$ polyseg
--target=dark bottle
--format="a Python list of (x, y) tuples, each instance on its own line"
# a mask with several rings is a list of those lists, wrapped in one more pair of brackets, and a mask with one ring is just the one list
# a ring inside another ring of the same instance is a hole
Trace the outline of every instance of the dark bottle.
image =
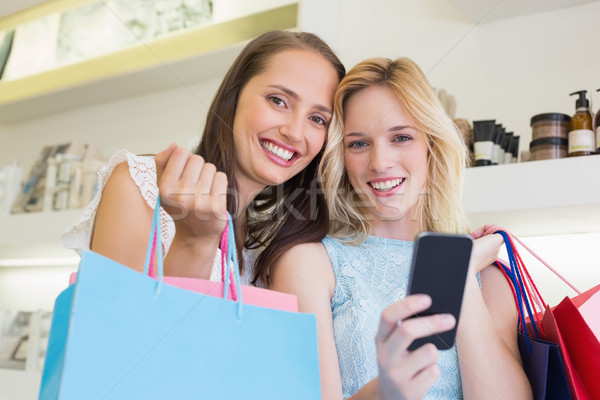
[[(594, 122), (593, 124), (596, 135), (596, 151), (599, 155), (600, 153), (600, 108), (599, 108), (595, 115)], [(600, 89), (597, 89), (597, 92), (600, 92)]]
[(596, 148), (595, 134), (592, 128), (592, 118), (589, 109), (589, 101), (586, 97), (587, 90), (583, 90), (569, 94), (572, 95), (578, 95), (579, 97), (576, 101), (576, 112), (571, 120), (568, 141), (568, 157), (585, 156), (595, 154)]

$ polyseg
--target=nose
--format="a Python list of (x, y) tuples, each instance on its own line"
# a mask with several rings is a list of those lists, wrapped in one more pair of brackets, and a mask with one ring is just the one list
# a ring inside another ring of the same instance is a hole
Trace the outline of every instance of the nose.
[(290, 143), (297, 143), (301, 141), (304, 134), (303, 130), (304, 128), (303, 122), (305, 122), (301, 116), (292, 114), (286, 118), (280, 126), (279, 129), (280, 134), (289, 140)]
[(390, 148), (389, 144), (374, 142), (370, 148), (369, 157), (369, 166), (370, 170), (377, 172), (383, 172), (393, 166), (394, 161), (394, 155)]

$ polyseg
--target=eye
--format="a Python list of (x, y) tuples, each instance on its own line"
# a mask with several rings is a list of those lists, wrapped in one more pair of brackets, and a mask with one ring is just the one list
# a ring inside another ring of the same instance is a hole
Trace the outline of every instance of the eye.
[(368, 144), (365, 141), (361, 140), (355, 140), (357, 141), (353, 141), (348, 144), (348, 148), (353, 149), (359, 149), (364, 147)]
[(268, 96), (268, 100), (272, 103), (280, 107), (284, 107), (286, 105), (285, 101), (280, 98), (276, 96)]
[(411, 137), (407, 135), (396, 135), (393, 140), (394, 142), (398, 142), (403, 143), (412, 140), (412, 137)]
[(317, 115), (315, 116), (313, 116), (309, 117), (309, 119), (319, 125), (326, 126), (328, 125), (328, 122), (323, 118)]

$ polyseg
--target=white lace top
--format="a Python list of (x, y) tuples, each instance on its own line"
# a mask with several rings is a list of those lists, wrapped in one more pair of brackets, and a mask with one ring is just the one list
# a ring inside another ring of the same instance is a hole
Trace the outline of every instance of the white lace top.
[[(149, 206), (154, 209), (158, 192), (155, 161), (152, 157), (137, 156), (124, 150), (116, 153), (98, 173), (98, 182), (97, 193), (78, 220), (62, 234), (61, 239), (64, 246), (75, 250), (80, 254), (84, 251), (90, 249), (90, 243), (95, 221), (96, 211), (100, 201), (103, 189), (113, 171), (118, 164), (126, 161), (129, 166), (129, 172), (132, 179), (138, 187), (141, 195)], [(175, 225), (166, 211), (161, 207), (160, 213), (161, 217), (161, 238), (163, 245), (163, 255), (166, 256), (175, 234)], [(248, 271), (252, 271), (257, 256), (256, 252), (244, 249), (242, 254), (244, 259), (245, 271), (241, 278), (241, 283), (248, 286), (251, 275)], [(221, 252), (218, 248), (210, 279), (214, 281), (221, 281)]]

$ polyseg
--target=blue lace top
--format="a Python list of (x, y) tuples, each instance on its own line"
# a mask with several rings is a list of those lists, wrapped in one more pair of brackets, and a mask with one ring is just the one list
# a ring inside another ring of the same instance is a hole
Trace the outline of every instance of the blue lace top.
[[(350, 397), (379, 374), (376, 356), (375, 336), (379, 325), (381, 313), (386, 307), (406, 296), (412, 255), (414, 247), (414, 242), (368, 236), (366, 241), (358, 246), (344, 244), (330, 237), (322, 240), (332, 264), (336, 282), (331, 303), (333, 319), (334, 334), (339, 362), (344, 398)], [(462, 399), (462, 391), (456, 346), (450, 349), (441, 351), (438, 363), (442, 376), (426, 394), (425, 399)]]

